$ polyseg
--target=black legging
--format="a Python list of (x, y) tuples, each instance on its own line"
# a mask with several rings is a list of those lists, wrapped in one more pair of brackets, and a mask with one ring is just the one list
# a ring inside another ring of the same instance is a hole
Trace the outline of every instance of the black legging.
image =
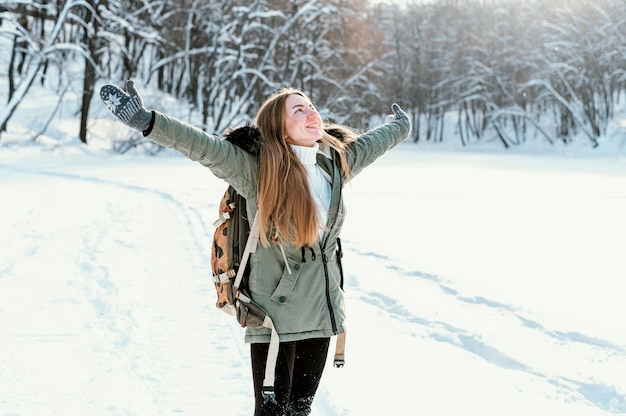
[(311, 406), (325, 366), (329, 345), (329, 338), (317, 338), (298, 341), (280, 343), (279, 352), (276, 367), (274, 391), (276, 395), (277, 404), (264, 403), (262, 390), (269, 343), (257, 343), (251, 344), (251, 357), (255, 397), (255, 416), (304, 416), (310, 414)]

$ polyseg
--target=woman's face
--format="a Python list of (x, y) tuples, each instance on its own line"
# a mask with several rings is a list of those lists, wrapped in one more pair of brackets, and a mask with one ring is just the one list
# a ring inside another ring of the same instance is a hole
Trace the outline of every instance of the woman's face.
[(309, 99), (297, 94), (291, 94), (286, 98), (285, 105), (286, 116), (285, 117), (285, 128), (286, 141), (291, 144), (309, 147), (313, 146), (316, 142), (322, 138), (322, 120), (320, 115)]

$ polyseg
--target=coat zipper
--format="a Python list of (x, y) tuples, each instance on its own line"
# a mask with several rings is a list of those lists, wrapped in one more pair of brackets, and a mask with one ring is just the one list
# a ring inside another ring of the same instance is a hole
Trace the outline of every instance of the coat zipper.
[(330, 278), (328, 270), (328, 258), (325, 252), (324, 247), (320, 244), (325, 281), (325, 292), (327, 305), (331, 321), (332, 330), (335, 335), (338, 333), (338, 330), (333, 306), (332, 305), (330, 291)]
[(334, 187), (337, 186), (336, 182), (339, 178), (339, 188), (338, 193), (336, 214), (332, 220), (332, 224), (328, 229), (323, 239), (319, 244), (321, 253), (324, 272), (325, 284), (325, 293), (327, 305), (330, 317), (333, 334), (337, 335), (338, 331), (334, 309), (331, 302), (330, 285), (330, 278), (328, 270), (328, 259), (325, 250), (331, 231), (336, 223), (340, 205), (341, 205), (341, 181), (335, 161), (336, 154), (332, 154), (331, 159), (333, 170), (331, 175), (331, 192), (334, 193)]

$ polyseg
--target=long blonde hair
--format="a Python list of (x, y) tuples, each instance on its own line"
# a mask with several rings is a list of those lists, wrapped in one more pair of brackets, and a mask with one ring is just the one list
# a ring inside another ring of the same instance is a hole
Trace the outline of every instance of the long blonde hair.
[[(258, 206), (261, 231), (260, 241), (265, 246), (269, 246), (268, 231), (273, 242), (293, 244), (297, 247), (311, 247), (318, 239), (318, 233), (321, 226), (314, 201), (309, 189), (306, 170), (285, 139), (286, 98), (294, 93), (308, 99), (302, 91), (291, 88), (284, 88), (267, 98), (257, 113), (255, 124), (261, 135), (261, 148), (259, 158), (259, 175)], [(349, 179), (349, 172), (344, 152), (347, 143), (356, 140), (356, 134), (351, 130), (341, 126), (325, 126), (339, 132), (344, 139), (340, 140), (324, 131), (320, 140), (336, 150), (339, 156), (344, 176)]]

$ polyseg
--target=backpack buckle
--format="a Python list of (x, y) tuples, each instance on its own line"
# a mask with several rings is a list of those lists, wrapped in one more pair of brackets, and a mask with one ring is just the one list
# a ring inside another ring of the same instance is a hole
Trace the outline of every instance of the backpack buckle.
[(262, 391), (262, 392), (264, 403), (266, 403), (270, 402), (274, 404), (277, 404), (276, 396), (274, 391), (274, 387), (272, 386), (263, 386)]
[(334, 357), (334, 366), (337, 368), (342, 368), (345, 364), (345, 358), (343, 354), (336, 354)]

